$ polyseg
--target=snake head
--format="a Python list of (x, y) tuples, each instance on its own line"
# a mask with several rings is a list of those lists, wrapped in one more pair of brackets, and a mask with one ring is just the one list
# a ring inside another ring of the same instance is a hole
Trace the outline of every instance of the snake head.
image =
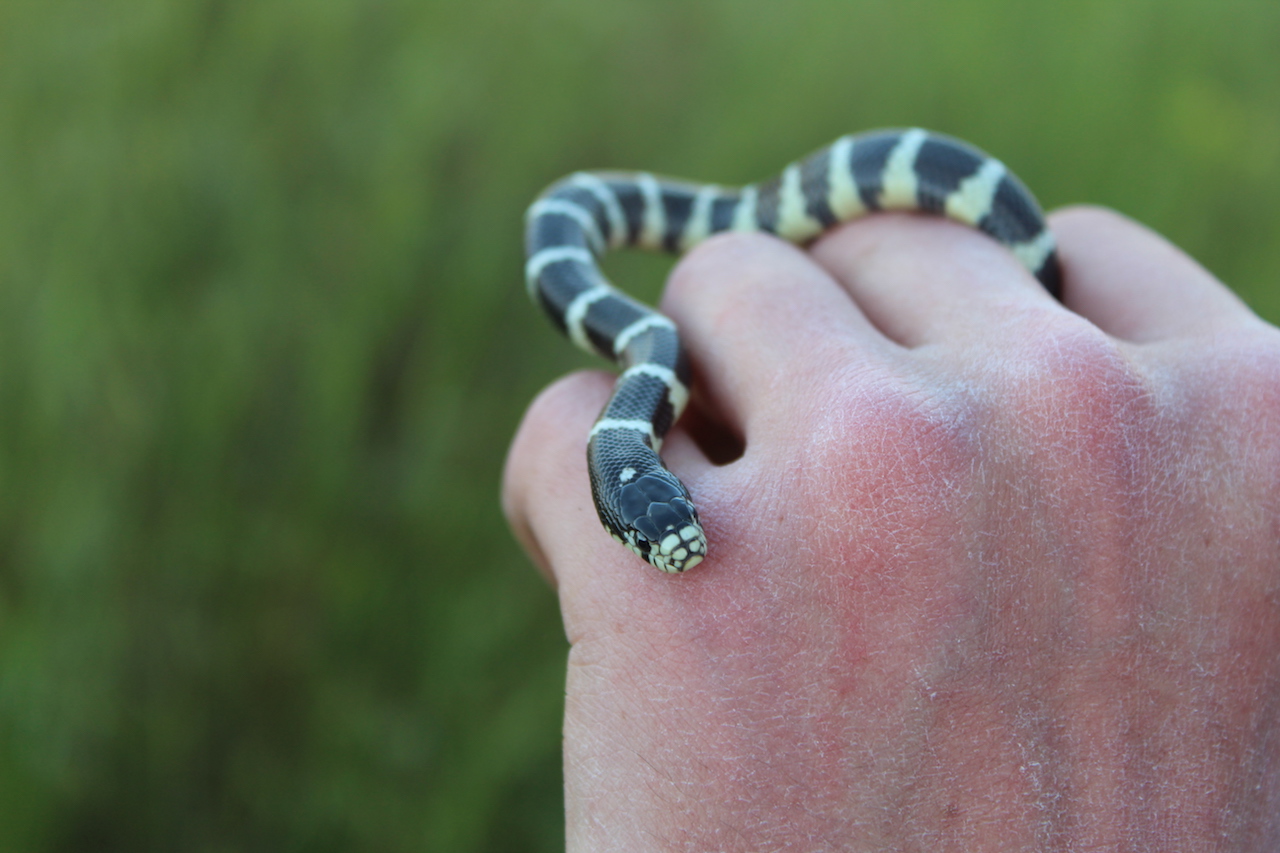
[(681, 573), (701, 562), (707, 552), (707, 540), (687, 491), (675, 477), (664, 470), (643, 475), (624, 485), (619, 495), (618, 508), (623, 526), (623, 540), (625, 545), (655, 567), (666, 573)]

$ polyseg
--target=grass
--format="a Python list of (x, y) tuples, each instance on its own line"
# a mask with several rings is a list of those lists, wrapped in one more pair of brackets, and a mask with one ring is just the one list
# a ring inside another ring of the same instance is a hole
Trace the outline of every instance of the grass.
[[(998, 0), (903, 0), (899, 2), (650, 0), (447, 3), (441, 0), (9, 0), (0, 14), (0, 851), (227, 850), (537, 851), (563, 849), (558, 746), (565, 650), (555, 602), (506, 533), (496, 502), (503, 453), (525, 404), (554, 375), (590, 363), (557, 338), (521, 294), (520, 218), (540, 187), (576, 167), (638, 167), (728, 183), (755, 180), (848, 130), (917, 123), (973, 140), (1011, 164), (1049, 207), (1082, 200), (1114, 206), (1170, 236), (1274, 322), (1280, 313), (1280, 62), (1280, 6), (1243, 0), (1147, 0), (1038, 4)], [(652, 298), (661, 264), (621, 261), (618, 275)]]

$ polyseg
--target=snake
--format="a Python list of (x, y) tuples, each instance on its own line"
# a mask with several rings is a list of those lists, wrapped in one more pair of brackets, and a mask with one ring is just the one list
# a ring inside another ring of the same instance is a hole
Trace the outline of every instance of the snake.
[(542, 307), (554, 325), (583, 351), (614, 361), (621, 371), (611, 396), (587, 437), (587, 462), (594, 505), (603, 527), (615, 540), (662, 572), (681, 573), (703, 562), (708, 553), (708, 540), (689, 491), (659, 458), (663, 439), (686, 407), (690, 396), (691, 364), (675, 324), (662, 313), (618, 290), (601, 272), (598, 261), (607, 250), (631, 247), (681, 254), (721, 231), (764, 232), (801, 246), (841, 223), (878, 211), (913, 211), (941, 216), (977, 228), (1008, 248), (1053, 296), (1060, 299), (1062, 275), (1055, 242), (1036, 199), (1003, 163), (962, 140), (920, 128), (879, 130), (848, 135), (785, 168), (769, 181), (733, 188), (661, 177), (647, 172), (578, 171), (553, 183), (529, 206), (525, 220), (526, 284), (531, 299)]

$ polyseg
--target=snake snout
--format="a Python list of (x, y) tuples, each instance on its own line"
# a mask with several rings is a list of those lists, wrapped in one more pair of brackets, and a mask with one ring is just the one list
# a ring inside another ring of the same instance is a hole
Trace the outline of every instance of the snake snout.
[(674, 477), (664, 476), (665, 472), (647, 474), (626, 485), (620, 494), (619, 507), (623, 522), (635, 535), (637, 549), (646, 560), (664, 572), (679, 573), (700, 563), (706, 554), (706, 539), (687, 491)]

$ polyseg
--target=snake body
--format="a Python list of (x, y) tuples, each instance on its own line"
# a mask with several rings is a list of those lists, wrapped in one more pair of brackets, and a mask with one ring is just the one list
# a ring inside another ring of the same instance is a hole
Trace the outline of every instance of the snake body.
[(976, 227), (1009, 248), (1054, 297), (1060, 296), (1061, 274), (1053, 240), (1037, 202), (1020, 181), (997, 160), (958, 140), (918, 128), (849, 135), (797, 162), (769, 181), (736, 189), (659, 178), (644, 172), (577, 172), (553, 184), (528, 209), (526, 231), (526, 280), (530, 297), (544, 308), (554, 325), (582, 349), (615, 361), (622, 369), (615, 390), (589, 435), (587, 454), (593, 497), (601, 522), (612, 537), (663, 572), (682, 572), (700, 563), (707, 554), (707, 540), (688, 490), (663, 464), (658, 454), (664, 437), (689, 399), (690, 365), (674, 324), (667, 317), (615, 289), (602, 274), (596, 261), (606, 250), (630, 246), (681, 253), (720, 231), (761, 231), (801, 244), (842, 222), (879, 210), (906, 210), (937, 214)]

